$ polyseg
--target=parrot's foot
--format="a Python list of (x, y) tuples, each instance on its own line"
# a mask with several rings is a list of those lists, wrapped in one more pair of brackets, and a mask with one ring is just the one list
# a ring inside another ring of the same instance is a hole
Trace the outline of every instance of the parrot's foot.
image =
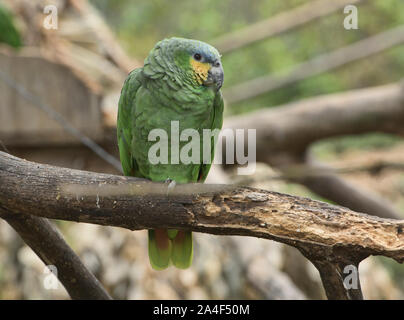
[(166, 195), (168, 196), (170, 191), (171, 191), (175, 188), (176, 184), (175, 180), (173, 180), (169, 178), (165, 180), (165, 183), (168, 184), (167, 192)]

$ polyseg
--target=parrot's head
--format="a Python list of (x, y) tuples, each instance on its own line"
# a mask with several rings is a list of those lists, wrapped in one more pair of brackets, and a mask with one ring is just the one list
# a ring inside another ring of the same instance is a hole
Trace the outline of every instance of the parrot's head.
[(144, 71), (152, 77), (157, 78), (157, 75), (162, 73), (177, 82), (181, 82), (189, 84), (195, 87), (203, 86), (212, 88), (219, 91), (222, 86), (224, 78), (224, 74), (219, 52), (212, 46), (201, 41), (182, 38), (171, 38), (160, 41), (150, 53), (145, 62)]

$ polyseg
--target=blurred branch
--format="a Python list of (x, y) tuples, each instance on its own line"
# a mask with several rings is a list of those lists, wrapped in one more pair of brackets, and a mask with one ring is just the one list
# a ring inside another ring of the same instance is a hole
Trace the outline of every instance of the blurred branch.
[(300, 183), (322, 197), (349, 208), (353, 210), (385, 218), (401, 219), (401, 215), (399, 211), (392, 206), (389, 201), (383, 198), (379, 195), (370, 191), (359, 188), (353, 184), (335, 175), (329, 167), (317, 162), (313, 160), (306, 160), (306, 166), (310, 168), (309, 170), (312, 171), (318, 170), (324, 172), (328, 170), (330, 173), (315, 175), (290, 180)]
[(334, 51), (320, 55), (310, 60), (294, 66), (290, 69), (279, 73), (253, 79), (223, 90), (223, 95), (228, 103), (234, 103), (255, 97), (260, 95), (286, 86), (309, 77), (335, 69), (351, 62), (366, 58), (398, 45), (404, 43), (404, 26), (402, 25), (393, 29), (383, 32)]
[[(331, 169), (308, 159), (307, 150), (310, 145), (319, 140), (337, 136), (381, 132), (404, 136), (404, 89), (401, 83), (388, 85), (311, 98), (283, 106), (261, 110), (244, 115), (236, 116), (225, 119), (224, 128), (235, 129), (256, 129), (256, 139), (257, 161), (267, 163), (281, 171), (281, 176), (285, 176), (294, 181), (302, 184), (318, 194), (335, 202), (355, 210), (384, 217), (399, 219), (400, 215), (389, 203), (371, 192), (365, 192), (336, 176)], [(298, 167), (307, 169), (307, 174), (302, 175)], [(247, 143), (239, 147), (247, 149)], [(223, 139), (223, 149), (225, 144)]]
[(307, 161), (301, 164), (287, 166), (281, 169), (281, 173), (277, 175), (272, 175), (262, 176), (258, 178), (242, 179), (238, 181), (237, 185), (256, 183), (274, 180), (289, 180), (303, 185), (320, 196), (359, 212), (363, 212), (385, 218), (401, 219), (401, 215), (388, 201), (377, 195), (360, 189), (336, 175), (339, 174), (363, 172), (367, 172), (371, 174), (379, 173), (382, 169), (404, 170), (404, 164), (399, 163), (381, 162), (362, 166), (346, 168), (333, 168), (320, 163), (314, 163), (314, 161)]
[[(224, 185), (214, 185), (194, 184), (178, 185), (171, 191), (166, 184), (149, 182), (131, 177), (108, 175), (38, 164), (19, 159), (0, 151), (0, 203), (3, 209), (18, 217), (22, 214), (30, 214), (41, 217), (121, 227), (136, 230), (155, 228), (174, 228), (223, 235), (243, 235), (269, 239), (288, 244), (297, 248), (317, 266), (323, 263), (334, 264), (336, 268), (342, 264), (358, 265), (360, 261), (371, 255), (382, 255), (393, 258), (400, 263), (404, 262), (404, 222), (378, 218), (355, 212), (348, 209), (304, 198), (250, 188)], [(339, 287), (325, 286), (328, 298), (360, 298), (360, 295), (353, 295), (341, 283), (341, 278), (332, 273), (327, 275), (328, 282), (339, 281)]]
[(350, 4), (356, 4), (364, 0), (344, 0), (334, 1), (316, 0), (290, 10), (278, 14), (265, 20), (259, 22), (248, 26), (242, 29), (224, 35), (212, 41), (212, 44), (222, 53), (227, 53), (251, 44), (261, 40), (281, 34), (325, 16), (337, 11)]
[(0, 146), (2, 147), (3, 151), (7, 152), (5, 153), (10, 153), (8, 149), (1, 139), (0, 140)]
[(313, 177), (334, 174), (343, 174), (366, 173), (373, 175), (380, 174), (383, 170), (404, 171), (404, 163), (385, 161), (376, 161), (376, 162), (359, 166), (341, 167), (337, 168), (322, 166), (313, 167), (306, 164), (300, 164), (293, 166), (289, 166), (279, 174), (271, 174), (260, 176), (259, 178), (255, 177), (251, 178), (245, 176), (237, 181), (237, 185), (257, 183), (273, 180), (298, 180)]
[(10, 226), (17, 232), (29, 247), (38, 255), (45, 265), (54, 265), (57, 269), (57, 276), (69, 294), (72, 299), (90, 299), (103, 300), (111, 298), (92, 273), (87, 269), (74, 252), (67, 244), (58, 230), (51, 222), (46, 219), (21, 213), (13, 214), (2, 208), (2, 200), (0, 203), (0, 217), (7, 221)]
[[(84, 25), (91, 28), (98, 40), (98, 44), (107, 54), (109, 58), (123, 70), (128, 73), (134, 69), (143, 66), (142, 62), (128, 56), (116, 40), (114, 35), (110, 29), (96, 9), (86, 1), (74, 0), (69, 0), (69, 2), (72, 6), (83, 17)], [(75, 21), (76, 24), (81, 22), (79, 21)]]
[(338, 204), (359, 212), (365, 212), (368, 214), (384, 218), (401, 219), (401, 214), (386, 200), (377, 194), (370, 191), (366, 191), (359, 188), (351, 183), (336, 175), (338, 171), (321, 163), (310, 160), (297, 165), (284, 166), (280, 168), (281, 174), (264, 176), (256, 180), (252, 179), (239, 181), (238, 184), (249, 184), (253, 182), (259, 182), (282, 179), (303, 185), (313, 192), (322, 197)]
[(396, 83), (377, 87), (349, 91), (341, 93), (326, 95), (307, 99), (277, 107), (263, 109), (253, 112), (232, 117), (225, 119), (223, 128), (236, 129), (257, 129), (257, 160), (275, 165), (284, 164), (284, 157), (294, 155), (301, 157), (310, 144), (323, 139), (339, 136), (379, 132), (404, 136), (404, 87), (402, 83)]
[(404, 163), (393, 162), (389, 161), (376, 161), (376, 162), (368, 164), (343, 168), (339, 168), (331, 169), (336, 173), (343, 174), (358, 173), (363, 172), (368, 173), (374, 175), (380, 174), (383, 170), (387, 170), (404, 171)]

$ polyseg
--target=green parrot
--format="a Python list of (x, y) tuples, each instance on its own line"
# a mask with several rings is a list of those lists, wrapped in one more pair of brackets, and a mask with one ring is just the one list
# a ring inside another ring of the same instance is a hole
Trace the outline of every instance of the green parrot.
[[(224, 75), (219, 52), (213, 47), (201, 41), (181, 38), (170, 38), (158, 42), (146, 58), (143, 67), (133, 70), (125, 81), (120, 95), (117, 124), (117, 134), (120, 157), (124, 174), (156, 181), (169, 181), (179, 183), (189, 183), (202, 182), (206, 179), (213, 159), (216, 140), (214, 136), (206, 136), (202, 133), (207, 129), (221, 129), (223, 120), (223, 101), (220, 89), (223, 83)], [(191, 265), (193, 257), (193, 241), (191, 232), (178, 230), (157, 229), (148, 231), (149, 244), (148, 249), (151, 266), (157, 270), (163, 270), (172, 263), (175, 267), (183, 269)], [(179, 151), (190, 142), (177, 136), (186, 129), (191, 129), (199, 134), (199, 153), (195, 152), (198, 161), (178, 161)], [(172, 142), (178, 143), (179, 149), (168, 148), (167, 161), (151, 161), (149, 152), (158, 139), (150, 139), (149, 134), (155, 129), (162, 129), (168, 135), (160, 138), (160, 143), (164, 138), (167, 146), (172, 146)], [(204, 139), (209, 141), (209, 161), (204, 161)], [(178, 134), (173, 129), (173, 122), (178, 128)]]

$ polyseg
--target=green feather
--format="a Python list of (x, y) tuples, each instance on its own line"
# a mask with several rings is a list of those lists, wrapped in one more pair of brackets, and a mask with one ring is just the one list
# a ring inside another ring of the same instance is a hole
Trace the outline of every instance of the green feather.
[(132, 153), (131, 143), (133, 138), (132, 129), (132, 113), (134, 113), (136, 105), (135, 101), (136, 94), (141, 85), (142, 79), (142, 69), (139, 68), (132, 71), (126, 79), (122, 88), (119, 103), (117, 125), (117, 134), (120, 157), (121, 162), (124, 174), (127, 176), (135, 176), (142, 177), (138, 175), (137, 165)]
[[(213, 109), (215, 114), (214, 113), (213, 121), (211, 129), (213, 130), (216, 129), (220, 129), (222, 128), (223, 120), (223, 115), (224, 105), (222, 96), (220, 92), (215, 97)], [(214, 137), (212, 137), (211, 146), (211, 163), (207, 164), (203, 164), (201, 167), (198, 181), (200, 182), (204, 182), (207, 177), (208, 174), (212, 164), (213, 160), (214, 159), (216, 142)]]
[(0, 41), (16, 48), (22, 47), (22, 42), (20, 34), (15, 26), (13, 16), (10, 11), (0, 4)]
[(172, 240), (177, 236), (178, 232), (178, 230), (172, 229), (168, 229), (167, 232), (169, 239)]
[(179, 231), (175, 238), (172, 242), (172, 248), (171, 259), (174, 266), (181, 269), (185, 269), (189, 267), (192, 263), (193, 255), (193, 245), (192, 232), (186, 231)]
[[(172, 248), (172, 244), (170, 240), (166, 234), (164, 243), (162, 243), (161, 239), (164, 238), (163, 232), (166, 231), (161, 229), (159, 230), (148, 230), (149, 254), (149, 258), (151, 266), (156, 270), (161, 270), (165, 269), (169, 266)], [(158, 232), (160, 237), (160, 241), (157, 241)]]

